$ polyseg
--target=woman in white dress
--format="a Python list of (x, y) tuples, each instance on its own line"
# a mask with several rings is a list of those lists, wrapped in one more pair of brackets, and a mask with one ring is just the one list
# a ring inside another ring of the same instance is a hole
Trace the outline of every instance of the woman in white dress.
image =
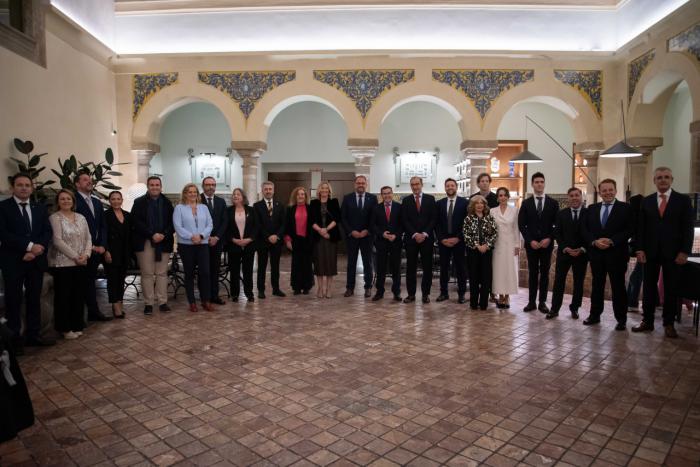
[(491, 214), (495, 219), (499, 233), (493, 253), (493, 274), (492, 293), (498, 295), (497, 302), (497, 308), (510, 308), (509, 296), (518, 292), (518, 275), (517, 262), (519, 253), (520, 237), (518, 226), (518, 212), (516, 208), (508, 205), (510, 194), (506, 187), (499, 187), (496, 193), (499, 204), (496, 208), (491, 209)]

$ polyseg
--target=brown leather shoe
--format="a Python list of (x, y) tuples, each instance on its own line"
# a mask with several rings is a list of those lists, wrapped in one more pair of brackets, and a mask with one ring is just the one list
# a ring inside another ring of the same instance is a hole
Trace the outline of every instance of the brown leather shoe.
[(203, 302), (202, 306), (204, 310), (208, 312), (212, 312), (216, 310), (215, 309), (214, 305), (210, 302)]
[(191, 303), (189, 306), (190, 313), (191, 312), (198, 312), (198, 309), (196, 304), (195, 303)]
[(631, 328), (632, 332), (650, 332), (654, 330), (654, 326), (652, 323), (648, 323), (643, 320), (638, 325)]
[(669, 325), (664, 325), (664, 330), (666, 337), (671, 338), (677, 338), (678, 334), (673, 324)]

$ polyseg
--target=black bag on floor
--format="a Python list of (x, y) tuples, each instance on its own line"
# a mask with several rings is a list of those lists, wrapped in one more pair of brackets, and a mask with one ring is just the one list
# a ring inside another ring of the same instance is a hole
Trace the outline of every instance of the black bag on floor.
[(15, 438), (20, 431), (34, 425), (34, 412), (25, 381), (15, 356), (12, 346), (12, 333), (0, 319), (0, 442), (6, 441)]

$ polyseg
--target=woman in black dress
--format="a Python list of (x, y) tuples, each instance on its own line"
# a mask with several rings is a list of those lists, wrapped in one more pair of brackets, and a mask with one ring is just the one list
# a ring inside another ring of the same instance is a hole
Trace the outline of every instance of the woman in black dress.
[(312, 228), (308, 213), (309, 196), (305, 187), (296, 187), (291, 194), (289, 207), (286, 212), (285, 237), (285, 244), (292, 253), (291, 276), (291, 286), (295, 295), (308, 294), (313, 285), (314, 280), (312, 266)]
[(105, 263), (105, 271), (107, 279), (108, 299), (111, 304), (114, 317), (120, 319), (125, 317), (123, 309), (123, 298), (126, 273), (132, 258), (132, 230), (133, 226), (130, 213), (122, 209), (123, 198), (120, 191), (112, 191), (109, 195), (110, 208), (105, 213), (105, 221), (107, 232), (104, 257)]
[(253, 287), (253, 267), (255, 251), (255, 245), (254, 240), (257, 236), (258, 226), (253, 208), (249, 206), (246, 194), (239, 188), (234, 188), (232, 195), (232, 204), (227, 213), (227, 227), (225, 235), (230, 275), (232, 301), (238, 301), (240, 293), (240, 280), (242, 267), (244, 293), (247, 298), (248, 302), (254, 302)]
[(317, 198), (311, 201), (309, 208), (309, 215), (313, 231), (313, 257), (314, 273), (317, 277), (317, 298), (331, 298), (332, 280), (337, 274), (337, 243), (340, 239), (338, 225), (340, 221), (340, 207), (337, 199), (332, 198), (332, 189), (329, 183), (324, 181), (317, 186)]

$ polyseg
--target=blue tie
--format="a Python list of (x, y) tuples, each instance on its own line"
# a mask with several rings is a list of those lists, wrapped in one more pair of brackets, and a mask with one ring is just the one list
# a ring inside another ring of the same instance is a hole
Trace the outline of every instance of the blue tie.
[(603, 228), (605, 227), (608, 220), (610, 204), (606, 203), (603, 205), (605, 206), (604, 209), (602, 216), (601, 224)]

